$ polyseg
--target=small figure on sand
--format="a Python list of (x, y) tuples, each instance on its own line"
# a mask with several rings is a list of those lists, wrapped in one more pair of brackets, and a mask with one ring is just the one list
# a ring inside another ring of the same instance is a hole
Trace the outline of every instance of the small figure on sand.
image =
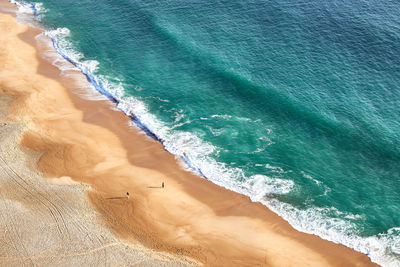
[(162, 188), (164, 188), (164, 182), (162, 182)]
[(129, 192), (126, 192), (127, 199), (129, 199), (130, 195)]

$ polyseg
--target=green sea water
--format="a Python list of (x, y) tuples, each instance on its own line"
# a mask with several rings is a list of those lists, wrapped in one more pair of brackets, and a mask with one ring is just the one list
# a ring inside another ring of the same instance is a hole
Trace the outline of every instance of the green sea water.
[(136, 117), (138, 124), (158, 137), (168, 151), (182, 157), (190, 169), (220, 185), (250, 196), (253, 200), (262, 202), (288, 221), (296, 228), (351, 247), (369, 255), (374, 261), (387, 266), (400, 266), (400, 14), (400, 3), (396, 1), (305, 1), (301, 0), (261, 1), (176, 1), (42, 0), (19, 4), (32, 9), (34, 15), (54, 40), (56, 49), (85, 72), (97, 88), (115, 97), (121, 110)]

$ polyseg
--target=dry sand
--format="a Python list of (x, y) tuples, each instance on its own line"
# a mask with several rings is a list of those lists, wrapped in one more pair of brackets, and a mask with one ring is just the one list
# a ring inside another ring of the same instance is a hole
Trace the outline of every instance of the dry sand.
[[(121, 112), (111, 109), (111, 104), (105, 100), (90, 100), (82, 97), (83, 75), (73, 70), (69, 76), (60, 76), (59, 70), (41, 58), (46, 57), (43, 52), (50, 49), (34, 38), (40, 31), (16, 23), (11, 15), (0, 14), (0, 89), (7, 90), (2, 94), (13, 95), (14, 99), (10, 105), (10, 120), (23, 122), (21, 146), (41, 154), (37, 168), (45, 174), (48, 182), (40, 181), (35, 182), (68, 194), (75, 186), (71, 180), (91, 186), (87, 197), (107, 226), (123, 240), (162, 252), (170, 252), (189, 265), (189, 258), (207, 266), (322, 266), (326, 265), (355, 266), (373, 265), (367, 256), (340, 245), (323, 240), (316, 236), (302, 233), (293, 229), (288, 223), (259, 203), (252, 203), (248, 197), (227, 190), (180, 168), (179, 160), (164, 150), (162, 145), (144, 135), (136, 128), (129, 125), (129, 119)], [(73, 209), (76, 227), (85, 226), (86, 219), (79, 220), (75, 217), (92, 216), (91, 224), (95, 216), (82, 200), (83, 189), (79, 189), (79, 196), (56, 202), (60, 209), (53, 211), (58, 222), (67, 217), (68, 211)], [(36, 236), (40, 233), (44, 234), (43, 244), (47, 242), (45, 251), (72, 246), (80, 239), (75, 233), (71, 239), (65, 238), (52, 239), (58, 235), (56, 227), (52, 232), (40, 223), (40, 213), (36, 218), (25, 222), (32, 230), (27, 234)], [(36, 246), (27, 240), (14, 245), (16, 252), (0, 250), (1, 255), (12, 255), (19, 258), (41, 256), (42, 250), (24, 250), (24, 245)], [(35, 206), (19, 200), (21, 211)], [(47, 195), (48, 200), (57, 200), (57, 196)], [(34, 186), (36, 175), (27, 188)], [(152, 188), (159, 186), (165, 181), (165, 188)], [(129, 199), (124, 197), (128, 190), (131, 195)], [(64, 226), (57, 225), (65, 232)], [(119, 265), (127, 265), (122, 260)], [(63, 186), (56, 183), (68, 183)], [(24, 233), (30, 228), (23, 228)]]
[(133, 266), (185, 266), (188, 262), (180, 262), (174, 257), (166, 253), (155, 252), (138, 245), (133, 246), (120, 240), (103, 224), (100, 217), (87, 202), (85, 196), (89, 187), (67, 179), (60, 179), (51, 184), (51, 180), (46, 181), (39, 173), (32, 170), (42, 154), (25, 148), (21, 150), (18, 145), (24, 126), (22, 122), (12, 122), (6, 118), (8, 103), (14, 98), (0, 94), (0, 266)]

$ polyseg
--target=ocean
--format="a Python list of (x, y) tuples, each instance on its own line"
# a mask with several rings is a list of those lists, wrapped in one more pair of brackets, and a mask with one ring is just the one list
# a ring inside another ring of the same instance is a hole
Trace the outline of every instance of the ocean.
[(219, 185), (249, 196), (252, 200), (263, 203), (297, 229), (352, 248), (368, 255), (373, 261), (385, 266), (400, 266), (400, 5), (399, 1), (354, 0), (342, 1), (292, 0), (197, 1), (85, 0), (33, 0), (28, 2), (9, 0), (19, 6), (19, 19), (42, 27), (51, 38), (55, 49), (84, 73), (95, 89), (109, 98), (151, 137), (161, 142), (168, 151), (183, 159), (183, 167)]

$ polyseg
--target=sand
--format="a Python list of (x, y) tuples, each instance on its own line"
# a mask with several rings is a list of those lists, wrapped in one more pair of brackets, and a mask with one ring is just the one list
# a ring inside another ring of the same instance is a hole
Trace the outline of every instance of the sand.
[[(113, 104), (91, 91), (89, 99), (84, 92), (89, 89), (82, 74), (76, 71), (69, 71), (67, 76), (45, 60), (51, 48), (46, 44), (46, 38), (34, 39), (41, 31), (16, 23), (11, 15), (0, 14), (0, 89), (6, 90), (1, 94), (12, 95), (13, 99), (9, 106), (10, 114), (7, 119), (22, 124), (20, 147), (41, 154), (36, 167), (46, 179), (35, 177), (40, 182), (67, 192), (72, 187), (84, 184), (91, 188), (85, 192), (87, 199), (101, 218), (100, 224), (104, 223), (110, 229), (110, 233), (118, 236), (117, 242), (129, 242), (133, 246), (143, 246), (154, 251), (171, 253), (177, 257), (173, 261), (188, 264), (211, 266), (293, 266), (297, 265), (320, 266), (364, 266), (373, 265), (367, 256), (346, 247), (323, 240), (316, 236), (296, 231), (284, 220), (259, 203), (254, 203), (247, 197), (225, 189), (181, 168), (181, 161), (163, 149), (162, 145), (146, 136), (137, 128), (130, 125), (129, 120), (123, 113), (112, 108)], [(73, 197), (59, 203), (61, 215), (77, 205)], [(48, 246), (56, 250), (55, 246), (69, 246), (74, 243), (68, 239), (50, 240)], [(74, 211), (83, 217), (96, 213), (87, 208)], [(76, 201), (84, 205), (82, 188)], [(33, 257), (43, 251), (30, 251), (24, 253)], [(31, 220), (32, 233), (40, 226)], [(0, 250), (1, 255), (9, 255), (7, 251)], [(14, 257), (25, 257), (14, 252)], [(76, 225), (85, 225), (81, 219)], [(131, 193), (129, 199), (125, 197), (127, 192)], [(166, 188), (159, 188), (164, 181)], [(48, 236), (57, 235), (49, 231)], [(123, 261), (118, 265), (127, 265)]]
[(90, 187), (66, 178), (54, 181), (43, 179), (39, 172), (33, 170), (38, 160), (42, 154), (25, 148), (20, 149), (18, 145), (24, 128), (23, 123), (10, 121), (7, 117), (7, 106), (14, 98), (0, 94), (0, 266), (132, 266), (185, 266), (191, 263), (187, 261), (182, 261), (166, 253), (155, 252), (138, 245), (133, 245), (122, 241), (105, 226), (100, 217), (87, 202), (85, 196)]

